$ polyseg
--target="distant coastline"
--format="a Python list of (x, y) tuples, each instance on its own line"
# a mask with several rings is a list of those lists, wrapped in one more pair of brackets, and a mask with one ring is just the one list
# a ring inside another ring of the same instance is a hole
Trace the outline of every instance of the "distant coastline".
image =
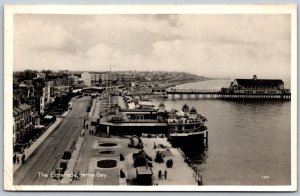
[(193, 77), (193, 79), (181, 81), (179, 81), (168, 83), (160, 84), (159, 87), (162, 88), (169, 88), (174, 87), (178, 85), (189, 83), (203, 81), (210, 80), (205, 78), (199, 79), (201, 78), (197, 79), (194, 79)]
[(158, 87), (163, 88), (167, 88), (176, 87), (174, 86), (190, 83), (203, 81), (214, 80), (230, 80), (230, 78), (212, 78), (202, 77), (200, 78), (192, 78), (188, 80), (180, 81), (173, 82), (169, 83), (160, 84), (160, 86)]

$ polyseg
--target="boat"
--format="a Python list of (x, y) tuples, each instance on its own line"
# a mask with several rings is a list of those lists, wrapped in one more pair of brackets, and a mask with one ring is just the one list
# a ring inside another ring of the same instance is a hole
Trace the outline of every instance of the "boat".
[(193, 106), (190, 110), (187, 104), (185, 104), (182, 109), (182, 111), (178, 111), (172, 110), (170, 111), (168, 121), (169, 137), (173, 144), (189, 144), (189, 142), (193, 143), (194, 142), (198, 142), (202, 140), (206, 140), (208, 135), (207, 131), (207, 127), (205, 126), (205, 122), (207, 121), (206, 117), (205, 117), (198, 113), (196, 109)]

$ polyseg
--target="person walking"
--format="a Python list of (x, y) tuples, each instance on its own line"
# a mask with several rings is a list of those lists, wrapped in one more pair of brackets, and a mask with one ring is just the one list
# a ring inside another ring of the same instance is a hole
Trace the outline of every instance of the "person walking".
[(161, 180), (162, 176), (162, 171), (160, 169), (158, 173), (159, 180)]
[(167, 170), (165, 170), (164, 173), (164, 177), (167, 181)]
[(80, 180), (81, 175), (80, 171), (77, 171), (77, 179)]
[(74, 168), (73, 173), (72, 179), (75, 180), (76, 180), (77, 176), (76, 170)]
[(20, 160), (18, 155), (16, 158), (17, 164), (19, 164)]
[(123, 170), (121, 168), (120, 173), (120, 178), (125, 178), (125, 174)]

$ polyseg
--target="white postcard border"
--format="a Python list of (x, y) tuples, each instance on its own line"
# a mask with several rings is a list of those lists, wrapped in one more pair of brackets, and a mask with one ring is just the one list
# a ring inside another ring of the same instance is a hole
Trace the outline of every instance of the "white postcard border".
[[(4, 190), (27, 191), (119, 191), (296, 191), (297, 189), (297, 7), (293, 4), (245, 5), (210, 5), (164, 4), (160, 5), (156, 4), (140, 5), (109, 5), (104, 5), (6, 5), (4, 11), (4, 114)], [(159, 14), (168, 14), (172, 13), (177, 14), (291, 14), (291, 82), (291, 91), (292, 95), (291, 102), (291, 185), (289, 186), (203, 186), (138, 186), (66, 186), (62, 185), (58, 186), (17, 186), (13, 185), (13, 170), (12, 157), (13, 153), (12, 146), (12, 129), (13, 125), (12, 112), (12, 84), (13, 62), (13, 15), (16, 14)]]

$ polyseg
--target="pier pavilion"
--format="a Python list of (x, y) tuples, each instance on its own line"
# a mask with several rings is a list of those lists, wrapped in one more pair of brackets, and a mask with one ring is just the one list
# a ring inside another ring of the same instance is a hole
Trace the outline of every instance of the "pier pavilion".
[(198, 89), (172, 89), (167, 91), (167, 94), (170, 99), (274, 99), (291, 100), (291, 95), (290, 90), (284, 88), (284, 82), (279, 79), (258, 79), (255, 74), (252, 79), (235, 79), (228, 88), (221, 88), (220, 90)]

